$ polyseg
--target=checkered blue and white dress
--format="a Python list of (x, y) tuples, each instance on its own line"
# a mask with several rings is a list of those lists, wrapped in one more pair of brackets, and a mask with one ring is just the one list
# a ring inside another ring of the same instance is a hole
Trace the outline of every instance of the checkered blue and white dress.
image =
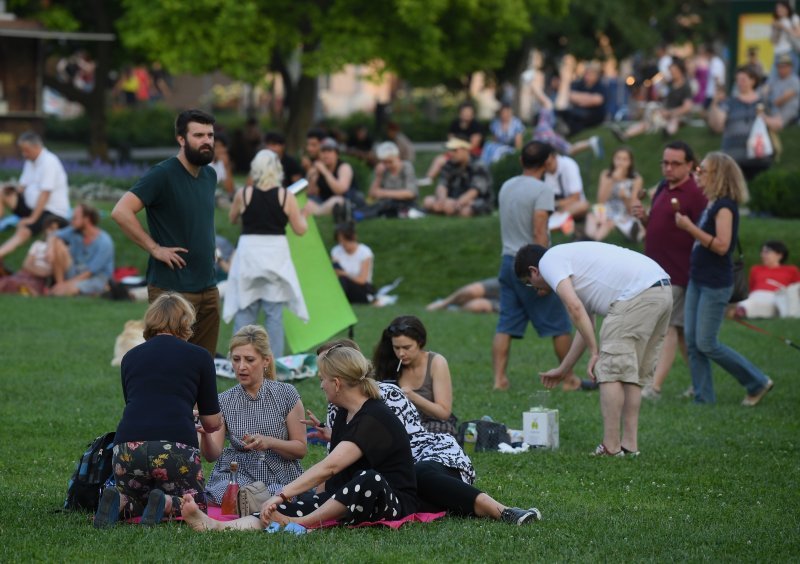
[(286, 459), (272, 451), (244, 451), (242, 440), (243, 435), (256, 433), (288, 441), (287, 416), (300, 399), (297, 390), (290, 384), (265, 379), (255, 399), (249, 396), (239, 384), (219, 395), (219, 402), (226, 426), (226, 437), (229, 443), (217, 461), (207, 485), (207, 492), (211, 500), (220, 503), (230, 478), (230, 462), (238, 461), (238, 485), (243, 486), (262, 480), (274, 494), (303, 473), (299, 461)]

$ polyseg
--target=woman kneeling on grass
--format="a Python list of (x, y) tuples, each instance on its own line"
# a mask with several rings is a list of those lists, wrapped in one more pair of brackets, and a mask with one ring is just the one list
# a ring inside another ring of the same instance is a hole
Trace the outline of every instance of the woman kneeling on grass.
[(318, 526), (327, 521), (336, 520), (349, 525), (384, 519), (399, 519), (417, 510), (416, 483), (409, 439), (401, 423), (380, 399), (377, 384), (370, 376), (371, 366), (361, 353), (350, 347), (334, 346), (319, 357), (320, 385), (328, 400), (340, 409), (332, 427), (331, 450), (327, 457), (309, 469), (301, 476), (284, 487), (282, 491), (265, 502), (260, 513), (227, 522), (213, 520), (200, 511), (189, 495), (184, 499), (183, 518), (196, 530), (248, 529), (277, 528), (271, 522), (284, 526), (294, 523), (305, 527)]
[(217, 395), (215, 369), (212, 357), (205, 349), (188, 342), (195, 319), (194, 308), (179, 294), (167, 293), (158, 297), (145, 313), (144, 343), (130, 350), (122, 359), (121, 370), (125, 408), (116, 432), (112, 459), (115, 487), (108, 487), (103, 491), (93, 525), (99, 528), (114, 525), (122, 512), (124, 517), (141, 516), (141, 524), (152, 525), (160, 522), (164, 515), (180, 515), (181, 500), (190, 502), (198, 512), (206, 507), (204, 480), (192, 407), (197, 404), (202, 428), (208, 434), (220, 429), (222, 422)]

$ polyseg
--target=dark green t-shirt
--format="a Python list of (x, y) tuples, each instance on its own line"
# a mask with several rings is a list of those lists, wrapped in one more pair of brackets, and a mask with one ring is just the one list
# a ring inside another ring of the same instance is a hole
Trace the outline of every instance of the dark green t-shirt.
[(166, 247), (181, 247), (189, 250), (181, 256), (187, 261), (184, 268), (171, 270), (166, 264), (151, 257), (148, 262), (147, 283), (161, 289), (182, 292), (197, 292), (215, 286), (215, 235), (214, 220), (216, 173), (208, 166), (201, 167), (197, 178), (193, 177), (175, 156), (153, 166), (130, 190), (144, 203), (150, 236), (160, 245)]

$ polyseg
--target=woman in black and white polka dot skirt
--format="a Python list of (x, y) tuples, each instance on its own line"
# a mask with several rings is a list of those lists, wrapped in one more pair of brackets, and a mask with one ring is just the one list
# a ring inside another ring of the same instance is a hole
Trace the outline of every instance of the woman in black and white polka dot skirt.
[(329, 402), (340, 408), (332, 427), (331, 448), (329, 455), (264, 503), (260, 514), (226, 522), (214, 521), (186, 500), (183, 507), (183, 518), (196, 530), (219, 529), (255, 529), (295, 523), (304, 527), (315, 527), (334, 519), (345, 525), (388, 519), (398, 519), (417, 511), (416, 483), (413, 460), (408, 436), (402, 424), (393, 413), (380, 399), (376, 382), (370, 376), (371, 366), (361, 353), (353, 348), (336, 345), (319, 356), (320, 386)]

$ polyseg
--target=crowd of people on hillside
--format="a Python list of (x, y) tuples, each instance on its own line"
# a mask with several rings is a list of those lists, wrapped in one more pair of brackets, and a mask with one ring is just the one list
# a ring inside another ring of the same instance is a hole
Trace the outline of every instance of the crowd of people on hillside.
[[(371, 363), (352, 340), (330, 341), (317, 350), (321, 388), (329, 405), (324, 422), (306, 410), (295, 387), (275, 381), (275, 358), (284, 354), (283, 309), (308, 320), (308, 312), (287, 241), (287, 229), (303, 237), (311, 216), (333, 215), (336, 241), (329, 263), (350, 303), (370, 304), (375, 299), (375, 254), (356, 234), (356, 222), (377, 218), (414, 218), (429, 214), (468, 218), (497, 212), (502, 245), (498, 276), (456, 290), (452, 295), (428, 305), (429, 312), (452, 307), (499, 314), (491, 348), (494, 389), (507, 390), (512, 384), (507, 372), (511, 343), (524, 337), (528, 324), (551, 341), (558, 366), (538, 374), (545, 388), (598, 389), (603, 435), (594, 456), (639, 456), (638, 424), (641, 398), (658, 399), (678, 349), (689, 366), (695, 403), (715, 404), (712, 360), (745, 388), (744, 407), (757, 406), (776, 384), (757, 365), (718, 340), (734, 283), (733, 256), (740, 232), (740, 207), (747, 202), (747, 181), (770, 166), (774, 153), (757, 153), (750, 140), (756, 121), (775, 133), (796, 120), (800, 90), (793, 36), (800, 37), (800, 22), (785, 2), (776, 9), (774, 74), (765, 81), (753, 64), (737, 67), (730, 96), (712, 49), (702, 48), (691, 63), (665, 52), (659, 63), (659, 77), (633, 101), (641, 107), (627, 128), (614, 130), (621, 141), (654, 131), (675, 137), (686, 118), (698, 111), (721, 136), (721, 149), (699, 158), (688, 144), (676, 138), (664, 143), (659, 184), (647, 191), (632, 148), (619, 146), (598, 178), (597, 202), (588, 201), (576, 152), (603, 153), (598, 137), (583, 134), (608, 118), (601, 66), (564, 57), (550, 93), (540, 70), (526, 76), (540, 108), (531, 132), (505, 103), (486, 129), (477, 121), (473, 104), (462, 104), (428, 170), (418, 179), (411, 143), (393, 122), (377, 144), (366, 126), (356, 127), (347, 139), (318, 127), (309, 130), (299, 159), (287, 154), (285, 137), (248, 123), (248, 178), (237, 188), (229, 148), (212, 115), (200, 110), (181, 111), (174, 122), (178, 154), (152, 167), (116, 204), (110, 216), (122, 234), (148, 254), (144, 343), (132, 349), (121, 361), (125, 408), (116, 433), (113, 480), (102, 494), (93, 524), (101, 528), (137, 516), (145, 525), (181, 515), (195, 530), (255, 529), (304, 531), (332, 521), (352, 525), (438, 511), (524, 524), (541, 520), (540, 511), (506, 506), (474, 487), (475, 468), (458, 443), (451, 374), (445, 355), (428, 349), (427, 330), (416, 316), (398, 316), (380, 333)], [(26, 161), (18, 183), (3, 187), (0, 211), (17, 216), (15, 232), (0, 246), (0, 261), (34, 238), (20, 269), (0, 277), (0, 292), (61, 296), (99, 296), (113, 290), (114, 246), (97, 210), (86, 202), (71, 206), (65, 168), (35, 132), (25, 132), (16, 141)], [(786, 264), (788, 249), (779, 241), (767, 241), (751, 277), (751, 298), (733, 306), (734, 316), (777, 310), (776, 291), (800, 284), (798, 269)], [(238, 462), (240, 485), (263, 481), (270, 495), (255, 514), (223, 522), (207, 515), (208, 506), (221, 503), (233, 461)], [(225, 293), (220, 295), (214, 213), (222, 205), (242, 230), (234, 251), (224, 257)], [(214, 374), (220, 322), (234, 323), (228, 352), (239, 384), (218, 396)], [(512, 155), (521, 169), (494, 194), (490, 165)], [(301, 463), (307, 452), (306, 424), (328, 447), (327, 457), (305, 470)], [(133, 102), (142, 88), (133, 69), (119, 80), (118, 93)], [(642, 253), (601, 242), (616, 230)], [(587, 350), (589, 379), (583, 381), (573, 370)], [(550, 246), (554, 229), (573, 235), (571, 242)], [(308, 201), (302, 207), (293, 189), (303, 179)], [(207, 483), (202, 475), (201, 457), (216, 464)], [(363, 165), (371, 172), (366, 184), (355, 171)], [(156, 473), (148, 466), (155, 456), (162, 461)], [(266, 327), (254, 325), (263, 310)]]

